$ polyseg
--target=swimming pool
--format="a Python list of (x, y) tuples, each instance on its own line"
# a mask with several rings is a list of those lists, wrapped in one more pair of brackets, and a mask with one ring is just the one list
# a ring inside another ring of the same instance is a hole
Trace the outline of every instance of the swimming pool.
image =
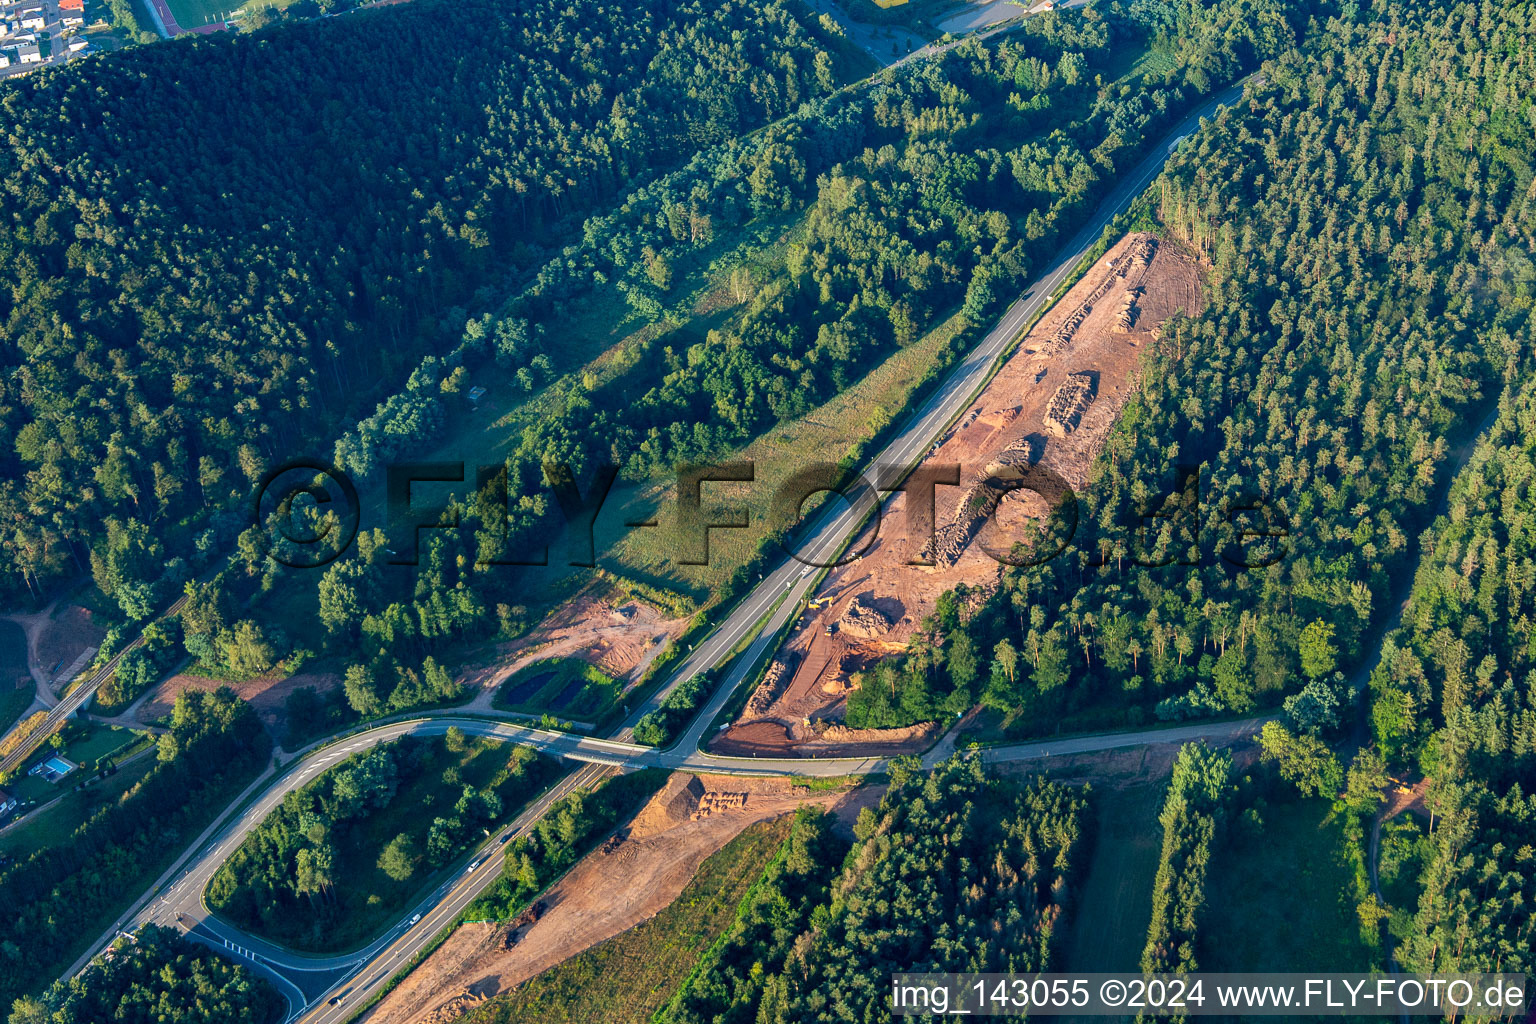
[(77, 768), (76, 764), (62, 757), (55, 755), (33, 767), (28, 774), (41, 776), (47, 782), (56, 782)]

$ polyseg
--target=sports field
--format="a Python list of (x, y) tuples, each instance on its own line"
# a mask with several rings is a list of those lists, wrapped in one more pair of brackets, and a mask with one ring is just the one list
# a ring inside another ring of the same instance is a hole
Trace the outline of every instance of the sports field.
[(143, 2), (157, 4), (163, 19), (168, 11), (171, 16), (166, 25), (175, 35), (177, 30), (171, 26), (170, 21), (174, 21), (182, 33), (229, 20), (233, 15), (237, 21), (240, 12), (265, 6), (286, 7), (295, 0), (254, 0), (248, 3), (243, 0), (145, 0)]
[(238, 8), (240, 4), (234, 0), (144, 0), (145, 4), (154, 6), (168, 29), (173, 35), (223, 21), (226, 14)]

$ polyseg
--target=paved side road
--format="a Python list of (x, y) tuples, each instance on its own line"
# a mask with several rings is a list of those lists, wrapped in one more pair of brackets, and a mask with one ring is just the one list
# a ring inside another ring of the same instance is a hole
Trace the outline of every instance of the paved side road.
[[(1097, 211), (1042, 274), (1004, 314), (998, 323), (912, 416), (906, 427), (872, 461), (878, 465), (910, 467), (918, 462), (941, 433), (974, 400), (1025, 327), (1053, 302), (1053, 293), (1096, 244), (1105, 226), (1124, 211), (1161, 169), (1177, 142), (1199, 127), (1200, 120), (1241, 95), (1242, 86), (1235, 86), (1210, 99), (1174, 128), (1100, 205)], [(829, 563), (864, 522), (866, 508), (835, 503), (809, 532), (796, 558), (787, 559), (742, 600), (720, 627), (684, 661), (667, 685), (659, 689), (633, 715), (620, 736), (627, 739), (641, 716), (659, 706), (675, 686), (723, 660), (726, 654), (751, 635), (778, 600), (784, 598), (734, 672), (719, 686), (680, 743), (692, 750), (771, 641), (819, 581), (815, 565)]]
[[(829, 776), (877, 771), (883, 759), (731, 759), (698, 752), (703, 734), (819, 576), (813, 566), (791, 558), (770, 573), (632, 716), (613, 739), (578, 737), (483, 719), (459, 719), (449, 715), (381, 726), (314, 751), (213, 834), (172, 881), (157, 887), (124, 928), (154, 921), (192, 926), (188, 934), (245, 960), (278, 982), (298, 1015), (313, 1003), (306, 1020), (320, 1024), (340, 1024), (398, 968), (426, 947), (441, 926), (500, 873), (496, 846), (491, 846), (468, 876), (424, 900), (418, 922), (406, 920), (359, 953), (333, 958), (303, 957), (244, 935), (211, 917), (202, 907), (201, 894), (215, 870), (283, 796), (349, 754), (400, 735), (437, 735), (454, 724), (473, 735), (492, 735), (590, 765), (560, 784), (569, 788), (590, 783), (598, 772), (652, 766), (724, 773)], [(1173, 146), (1219, 106), (1241, 95), (1240, 85), (1215, 96), (1174, 128), (1101, 204), (1093, 217), (926, 401), (875, 461), (885, 465), (912, 466), (985, 384), (1024, 328), (1052, 302), (1052, 294), (1094, 245), (1104, 227), (1124, 210), (1161, 168)], [(628, 742), (639, 718), (659, 705), (677, 685), (722, 661), (738, 644), (751, 638), (748, 658), (710, 696), (677, 746), (665, 753)], [(1256, 719), (1244, 724), (1219, 723), (989, 748), (981, 756), (989, 763), (1204, 737), (1231, 739), (1257, 730)], [(827, 562), (864, 522), (864, 507), (827, 509), (806, 536), (800, 556), (814, 563)], [(527, 828), (556, 798), (547, 793), (510, 828)], [(323, 974), (327, 982), (317, 997), (313, 978)], [(116, 933), (116, 929), (98, 941), (93, 953)]]
[[(246, 963), (278, 986), (290, 1003), (292, 1018), (309, 1009), (306, 1020), (315, 1024), (340, 1024), (419, 952), (500, 874), (502, 842), (527, 832), (560, 798), (577, 789), (588, 789), (615, 771), (654, 767), (718, 774), (783, 775), (825, 777), (881, 771), (886, 759), (737, 759), (676, 748), (664, 752), (628, 743), (549, 732), (481, 718), (447, 715), (384, 725), (311, 752), (267, 786), (260, 796), (204, 840), (192, 858), (152, 892), (149, 902), (104, 935), (70, 973), (75, 973), (119, 933), (150, 923), (183, 929), (189, 937)], [(544, 753), (585, 763), (543, 794), (475, 854), (469, 870), (450, 876), (389, 930), (361, 950), (328, 957), (302, 955), (248, 935), (209, 913), (201, 896), (219, 867), (288, 793), (304, 786), (345, 757), (404, 736), (438, 736), (455, 726), (466, 733), (525, 744)], [(1225, 746), (1255, 735), (1264, 718), (1228, 723), (1202, 723), (1173, 728), (1076, 737), (983, 749), (980, 755), (986, 763), (1014, 762), (1125, 747), (1205, 739)], [(939, 757), (925, 759), (930, 767)]]

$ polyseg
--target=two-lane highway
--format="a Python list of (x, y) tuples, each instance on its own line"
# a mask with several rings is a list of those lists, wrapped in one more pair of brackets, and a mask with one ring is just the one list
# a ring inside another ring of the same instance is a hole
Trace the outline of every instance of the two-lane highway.
[[(290, 1019), (305, 1013), (306, 1024), (341, 1024), (432, 942), (501, 872), (504, 843), (530, 830), (557, 800), (578, 789), (589, 789), (615, 771), (654, 767), (714, 774), (785, 775), (827, 777), (871, 773), (885, 766), (882, 758), (808, 759), (745, 759), (724, 757), (678, 746), (666, 751), (616, 741), (554, 733), (478, 717), (457, 717), (449, 710), (424, 718), (378, 726), (309, 752), (271, 783), (262, 794), (222, 826), (144, 907), (97, 940), (93, 954), (123, 930), (132, 931), (147, 923), (180, 928), (194, 939), (246, 963), (276, 984), (291, 1004)], [(203, 904), (203, 892), (221, 865), (287, 794), (301, 788), (346, 757), (403, 736), (440, 736), (453, 726), (470, 735), (492, 737), (529, 746), (548, 754), (586, 763), (544, 793), (487, 842), (472, 859), (472, 867), (449, 877), (421, 900), (402, 920), (363, 949), (328, 957), (304, 956), (247, 935), (211, 914)], [(1237, 722), (1203, 723), (1137, 732), (1059, 738), (983, 749), (980, 755), (987, 764), (1020, 761), (1160, 743), (1184, 743), (1198, 738), (1229, 745), (1255, 735), (1265, 719), (1255, 718)], [(932, 753), (924, 762), (931, 766), (939, 757)]]
[[(363, 951), (332, 959), (303, 957), (242, 935), (205, 912), (201, 895), (216, 869), (283, 796), (349, 754), (403, 734), (439, 734), (453, 724), (474, 735), (492, 735), (587, 764), (524, 811), (507, 831), (513, 835), (531, 826), (558, 797), (617, 768), (660, 767), (745, 774), (843, 775), (878, 770), (882, 759), (733, 759), (699, 753), (702, 736), (814, 585), (820, 573), (804, 563), (829, 563), (864, 523), (868, 510), (857, 505), (824, 509), (806, 533), (799, 556), (775, 568), (679, 666), (667, 683), (645, 701), (612, 739), (578, 737), (480, 718), (460, 718), (449, 712), (368, 730), (314, 751), (284, 773), (194, 855), (179, 876), (131, 919), (132, 926), (150, 921), (191, 927), (190, 935), (236, 955), (270, 977), (279, 977), (282, 990), (310, 1024), (341, 1024), (380, 989), (395, 972), (428, 947), (435, 935), (500, 873), (499, 845), (491, 845), (469, 873), (450, 880), (424, 900), (418, 909)], [(1173, 129), (1103, 202), (1092, 218), (913, 415), (897, 437), (872, 461), (883, 466), (913, 467), (986, 383), (1025, 328), (1053, 301), (1053, 294), (1095, 245), (1104, 227), (1124, 211), (1159, 171), (1175, 145), (1218, 107), (1241, 95), (1239, 85), (1210, 100)], [(731, 650), (750, 640), (748, 654), (707, 700), (675, 747), (660, 752), (628, 742), (638, 718), (659, 706), (677, 685), (724, 661)], [(981, 754), (990, 763), (1202, 737), (1228, 741), (1256, 732), (1260, 719), (991, 748)], [(291, 980), (297, 972), (325, 979), (322, 993)]]

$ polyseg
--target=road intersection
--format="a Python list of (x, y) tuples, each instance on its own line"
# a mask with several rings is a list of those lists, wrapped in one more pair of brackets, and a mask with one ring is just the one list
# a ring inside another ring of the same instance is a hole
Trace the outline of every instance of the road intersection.
[[(500, 873), (502, 844), (532, 828), (555, 802), (577, 789), (588, 789), (615, 771), (652, 767), (701, 773), (825, 777), (867, 774), (884, 768), (885, 758), (751, 759), (708, 754), (682, 744), (665, 751), (625, 742), (553, 732), (487, 718), (458, 716), (451, 711), (368, 729), (314, 749), (296, 761), (232, 819), (226, 821), (155, 889), (149, 901), (96, 942), (92, 955), (118, 935), (148, 924), (180, 928), (192, 938), (250, 965), (277, 985), (289, 1002), (294, 1018), (308, 1008), (311, 1024), (339, 1024), (392, 975), (422, 952)], [(450, 875), (392, 928), (360, 950), (329, 957), (305, 956), (245, 934), (212, 914), (203, 903), (203, 893), (220, 866), (283, 799), (346, 757), (405, 736), (440, 736), (455, 727), (472, 736), (495, 738), (583, 764), (545, 792), (473, 854), (469, 868)], [(1263, 718), (1232, 722), (1207, 722), (1161, 729), (1051, 739), (982, 749), (978, 755), (989, 765), (1160, 743), (1182, 743), (1201, 738), (1224, 746), (1256, 735)], [(943, 755), (932, 752), (924, 761), (929, 768)]]
[[(501, 873), (500, 845), (531, 828), (555, 801), (616, 771), (653, 767), (711, 773), (827, 777), (864, 774), (882, 769), (884, 758), (730, 758), (700, 752), (705, 734), (820, 579), (817, 565), (829, 563), (864, 524), (869, 509), (857, 503), (849, 507), (833, 504), (806, 531), (797, 553), (765, 576), (721, 624), (684, 659), (667, 682), (640, 705), (613, 738), (583, 737), (449, 711), (373, 727), (311, 748), (281, 772), (269, 770), (193, 848), (69, 973), (73, 974), (118, 933), (149, 923), (180, 927), (190, 936), (238, 959), (274, 981), (290, 1003), (290, 1017), (311, 1024), (342, 1024), (385, 987), (390, 978), (429, 949), (439, 933)], [(399, 737), (440, 735), (454, 725), (470, 735), (492, 736), (584, 764), (526, 807), (517, 819), (487, 841), (468, 868), (447, 878), (402, 920), (364, 949), (334, 957), (307, 957), (246, 935), (207, 912), (201, 897), (214, 873), (284, 796), (351, 754)], [(874, 462), (885, 467), (913, 467), (971, 402), (1027, 327), (1053, 302), (1057, 291), (1098, 241), (1105, 226), (1130, 207), (1181, 140), (1217, 109), (1242, 94), (1238, 85), (1209, 100), (1169, 132), (1100, 205), (1094, 216), (914, 413)], [(979, 755), (988, 764), (1204, 738), (1226, 744), (1256, 734), (1262, 718), (984, 748)], [(687, 680), (726, 661), (743, 643), (746, 653), (695, 714), (686, 733), (665, 752), (630, 742), (635, 724)]]

